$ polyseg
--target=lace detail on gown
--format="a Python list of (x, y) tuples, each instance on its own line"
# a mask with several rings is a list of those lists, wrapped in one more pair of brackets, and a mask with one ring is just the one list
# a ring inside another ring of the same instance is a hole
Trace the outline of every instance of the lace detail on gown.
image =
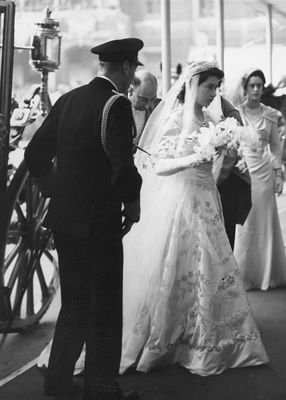
[[(141, 371), (145, 372), (159, 365), (177, 363), (185, 367), (192, 372), (202, 375), (218, 374), (227, 368), (260, 364), (268, 361), (257, 327), (251, 314), (239, 272), (232, 253), (224, 227), (220, 200), (212, 174), (212, 163), (207, 163), (197, 168), (190, 168), (166, 178), (166, 183), (155, 196), (150, 207), (146, 211), (142, 203), (142, 219), (126, 238), (124, 246), (125, 253), (124, 278), (124, 322), (121, 373), (134, 364)], [(179, 151), (183, 155), (191, 153), (190, 140), (185, 140)], [(178, 155), (178, 145), (174, 152)]]

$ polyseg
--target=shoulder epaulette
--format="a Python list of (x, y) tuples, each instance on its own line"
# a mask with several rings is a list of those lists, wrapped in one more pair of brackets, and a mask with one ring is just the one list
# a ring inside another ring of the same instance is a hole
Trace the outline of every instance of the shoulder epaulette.
[[(105, 152), (108, 157), (107, 140), (106, 141), (107, 124), (108, 118), (111, 108), (119, 99), (125, 101), (127, 106), (127, 104), (131, 107), (131, 103), (127, 96), (123, 94), (113, 91), (115, 94), (110, 97), (106, 103), (103, 109), (101, 127), (101, 142)], [(135, 134), (136, 132), (136, 128), (135, 123), (133, 118), (133, 131), (135, 128)]]

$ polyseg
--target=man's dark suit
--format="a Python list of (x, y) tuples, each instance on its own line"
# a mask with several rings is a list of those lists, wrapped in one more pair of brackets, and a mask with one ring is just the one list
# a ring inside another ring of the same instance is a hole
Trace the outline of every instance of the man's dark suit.
[[(46, 393), (50, 394), (67, 391), (71, 384), (74, 365), (81, 352), (84, 342), (86, 346), (85, 377), (84, 399), (92, 399), (104, 391), (111, 394), (119, 390), (115, 382), (119, 368), (121, 352), (122, 310), (122, 218), (121, 211), (122, 203), (128, 204), (138, 200), (141, 184), (141, 178), (134, 165), (132, 151), (133, 118), (129, 100), (122, 96), (115, 102), (111, 108), (107, 124), (106, 144), (108, 155), (104, 151), (101, 140), (101, 125), (103, 108), (107, 101), (114, 93), (115, 87), (109, 80), (97, 76), (93, 81), (62, 96), (54, 105), (47, 117), (30, 142), (25, 154), (25, 158), (29, 171), (40, 183), (42, 178), (51, 196), (48, 212), (44, 224), (53, 230), (55, 243), (58, 252), (61, 284), (62, 306), (58, 319), (45, 384)], [(56, 169), (53, 173), (53, 160), (56, 156)]]
[[(217, 186), (220, 194), (226, 231), (232, 249), (234, 248), (235, 234), (235, 228), (236, 224), (242, 224), (244, 223), (251, 208), (251, 186), (250, 177), (248, 171), (244, 172), (239, 171), (235, 165), (238, 160), (236, 151), (234, 154), (225, 155), (220, 169), (217, 173)], [(238, 121), (242, 126), (242, 121), (239, 112), (226, 99), (222, 98), (222, 110), (224, 118), (232, 117), (238, 120)]]

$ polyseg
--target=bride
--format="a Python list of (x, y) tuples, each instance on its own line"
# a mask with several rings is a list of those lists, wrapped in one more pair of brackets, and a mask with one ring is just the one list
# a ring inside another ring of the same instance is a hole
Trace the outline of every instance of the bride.
[(268, 359), (257, 327), (251, 313), (238, 269), (225, 231), (220, 200), (212, 174), (212, 162), (205, 162), (198, 165), (192, 162), (196, 141), (193, 133), (209, 123), (211, 115), (204, 110), (214, 98), (224, 74), (213, 64), (199, 61), (188, 66), (179, 79), (150, 117), (140, 142), (139, 146), (153, 156), (140, 151), (136, 153), (136, 163), (143, 178), (141, 220), (124, 239), (124, 319), (122, 355), (120, 372), (124, 373), (129, 367), (135, 366), (138, 371), (146, 372), (160, 365), (178, 363), (193, 373), (205, 376), (220, 373), (227, 368), (251, 366), (267, 363)]

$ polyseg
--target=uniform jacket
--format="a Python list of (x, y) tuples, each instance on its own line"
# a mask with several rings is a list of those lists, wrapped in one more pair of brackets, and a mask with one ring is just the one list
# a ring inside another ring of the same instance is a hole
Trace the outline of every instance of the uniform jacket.
[(99, 233), (103, 231), (121, 231), (121, 211), (122, 203), (132, 203), (138, 199), (142, 180), (134, 165), (132, 148), (133, 134), (133, 120), (130, 102), (126, 97), (120, 97), (111, 108), (107, 124), (106, 144), (108, 151), (108, 157), (104, 150), (101, 141), (101, 125), (103, 108), (107, 101), (114, 93), (115, 86), (109, 81), (101, 77), (97, 77), (88, 84), (73, 90), (59, 98), (44, 121), (31, 140), (25, 152), (25, 158), (27, 166), (32, 176), (37, 177), (47, 176), (50, 172), (56, 158), (56, 171), (53, 177), (53, 186), (50, 203), (44, 225), (56, 231), (71, 233), (82, 236)]

